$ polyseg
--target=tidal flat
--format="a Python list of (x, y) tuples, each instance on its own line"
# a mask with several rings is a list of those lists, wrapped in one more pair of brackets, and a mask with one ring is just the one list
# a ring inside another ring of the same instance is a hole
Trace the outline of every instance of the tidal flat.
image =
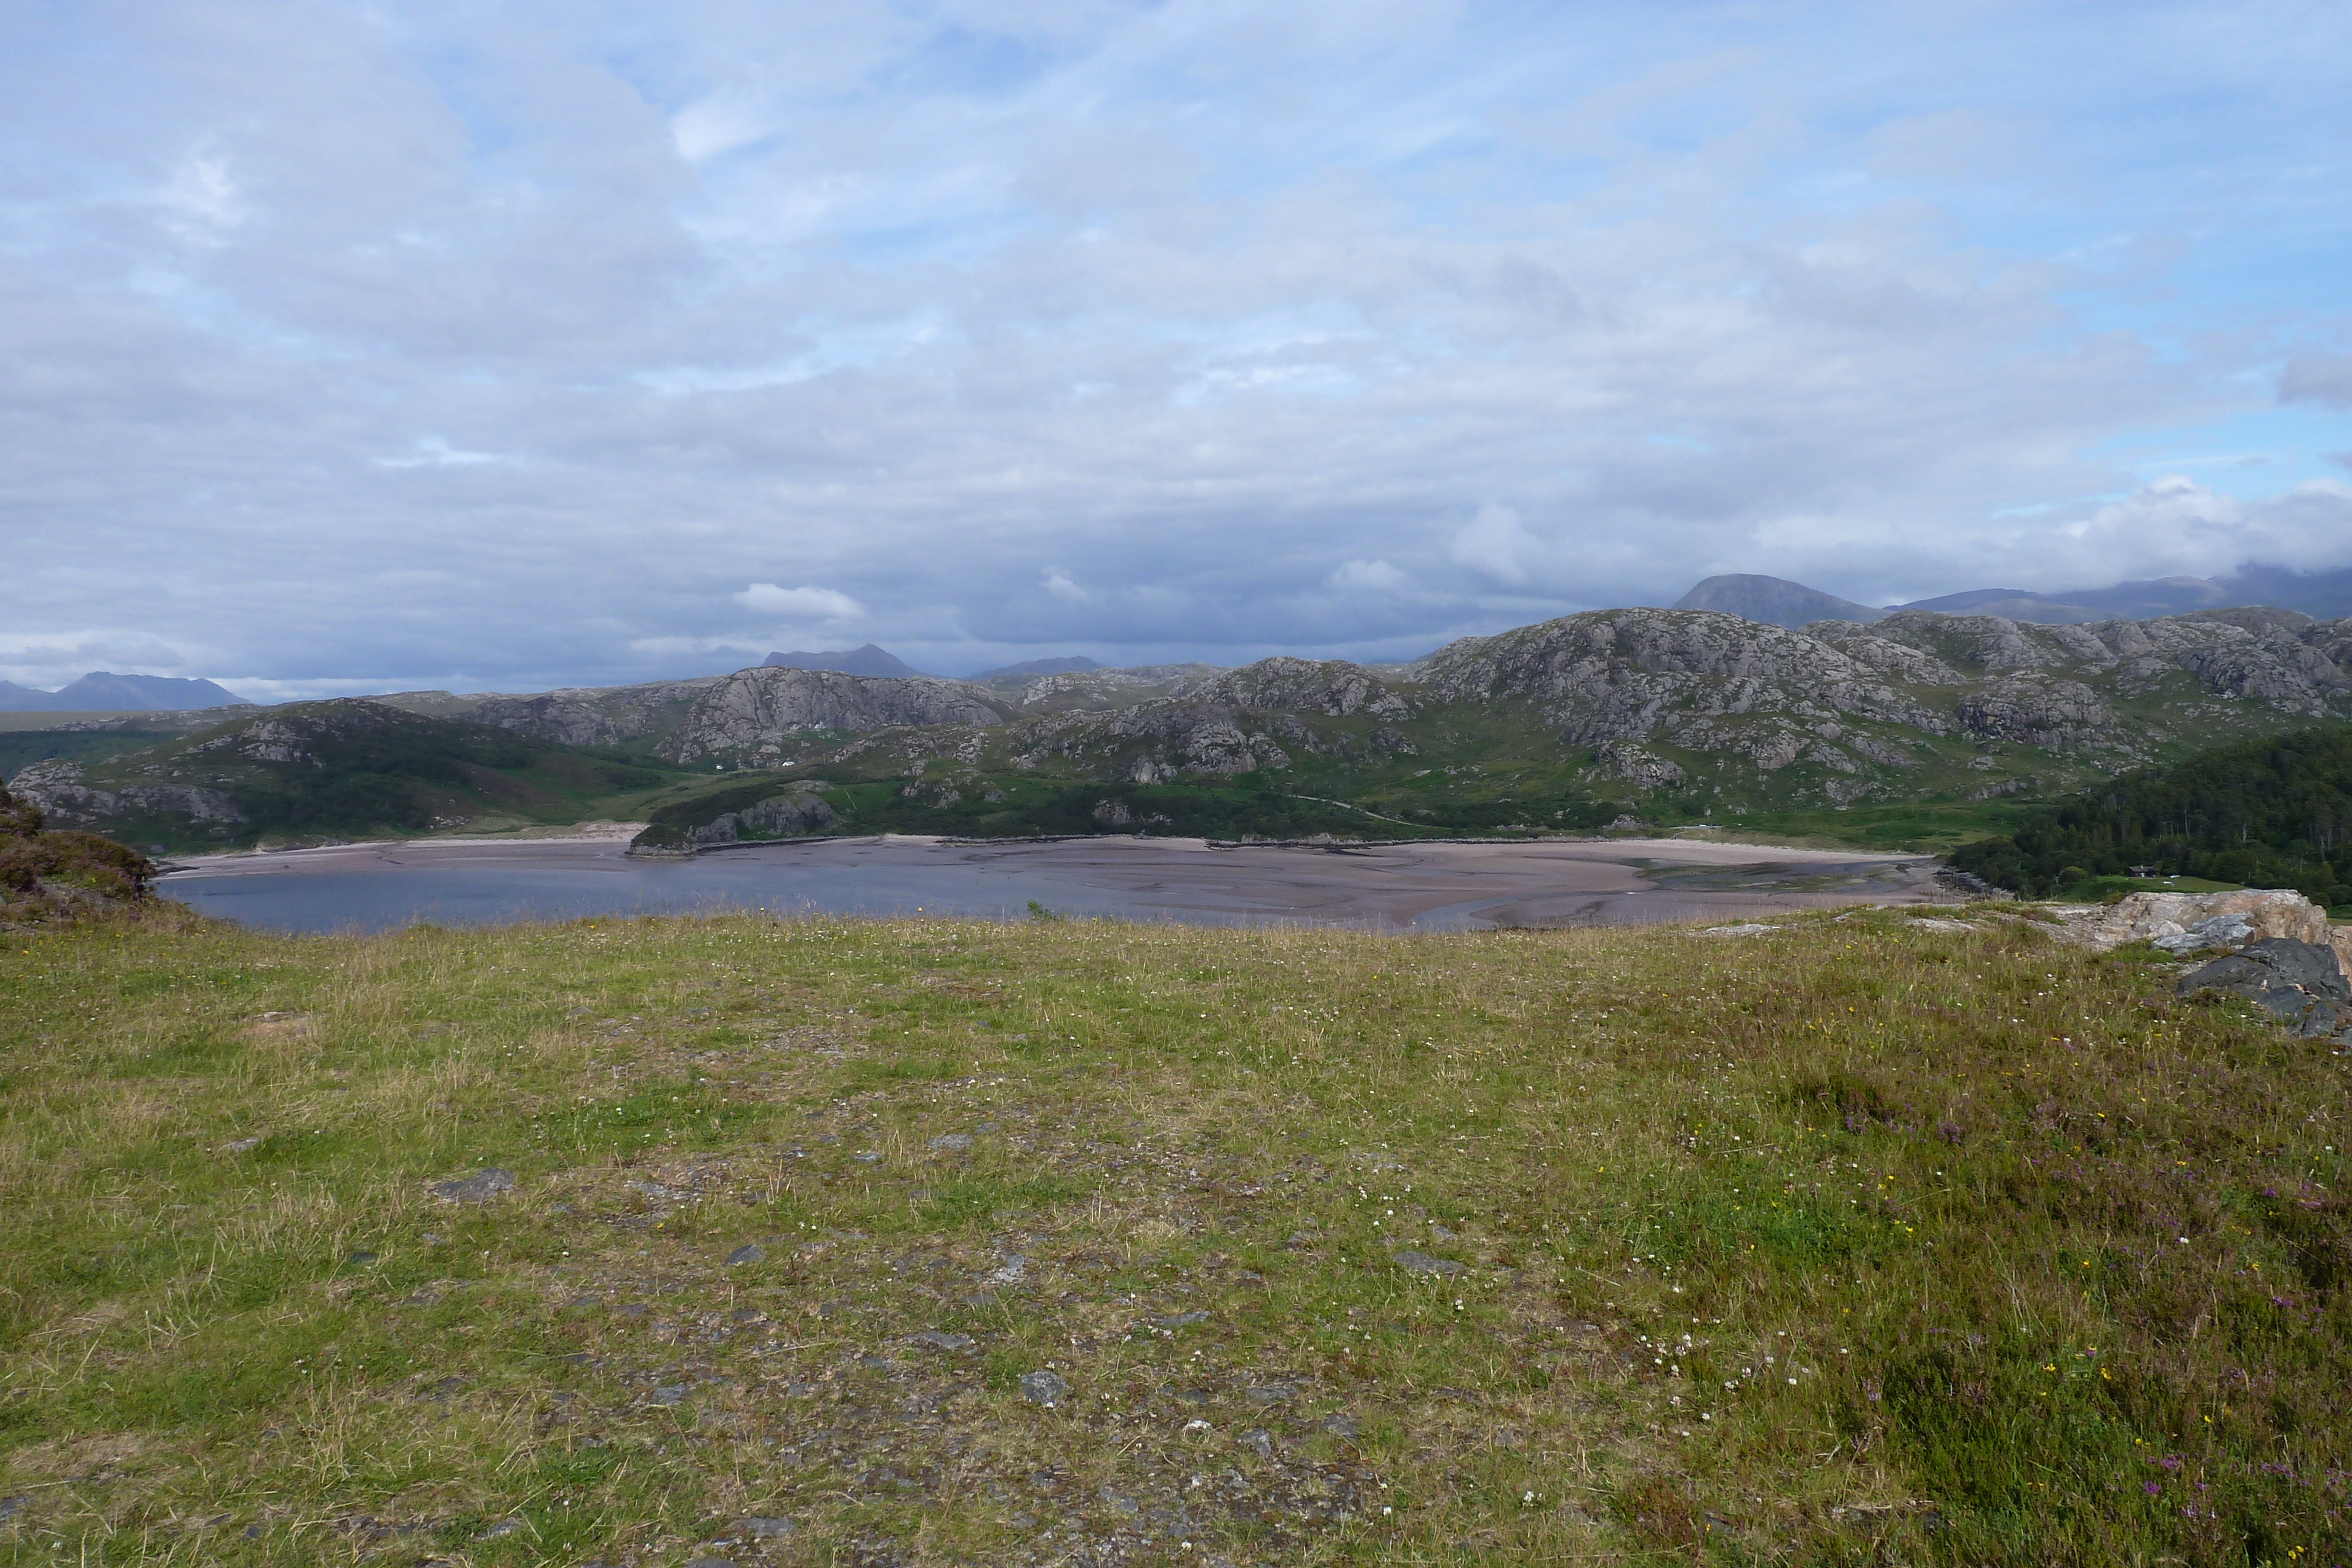
[(749, 910), (798, 915), (1019, 916), (1033, 906), (1068, 915), (1219, 925), (1284, 923), (1429, 931), (1751, 919), (1787, 911), (1948, 900), (1928, 856), (1771, 847), (1683, 839), (1558, 840), (1509, 842), (1223, 844), (1188, 838), (1113, 836), (993, 842), (893, 834), (745, 844), (676, 861), (629, 858), (621, 837), (590, 839), (493, 839), (383, 841), (191, 859), (163, 881), (160, 892), (202, 913), (263, 928), (310, 933), (390, 929), (420, 922), (469, 925), (540, 919)]
[(6, 937), (0, 958), (0, 1557), (83, 1563), (2315, 1563), (2340, 1558), (2352, 1468), (2344, 1058), (2235, 1012), (2178, 999), (2149, 954), (2060, 947), (2011, 909), (1815, 911), (1737, 941), (1658, 925), (1436, 935), (1069, 920), (654, 918), (334, 936), (273, 936), (159, 909), (142, 920)]

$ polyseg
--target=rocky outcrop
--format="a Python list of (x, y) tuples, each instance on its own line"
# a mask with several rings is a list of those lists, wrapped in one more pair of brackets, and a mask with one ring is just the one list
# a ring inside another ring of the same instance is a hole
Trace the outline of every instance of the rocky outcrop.
[(2343, 1034), (2352, 1037), (2352, 990), (2331, 946), (2273, 936), (2251, 942), (2236, 952), (2204, 964), (2181, 977), (2177, 988), (2184, 997), (2208, 993), (2234, 996), (2252, 1002), (2306, 1039)]
[(1676, 764), (1629, 741), (1608, 741), (1597, 748), (1597, 759), (1618, 777), (1643, 789), (1680, 789), (1687, 782), (1685, 770)]
[(1006, 737), (1016, 766), (1034, 767), (1050, 756), (1095, 763), (1135, 782), (1150, 784), (1183, 771), (1227, 777), (1255, 770), (1287, 768), (1291, 760), (1265, 716), (1252, 718), (1215, 702), (1193, 699), (1163, 699), (1110, 712), (1061, 715), (1021, 725)]
[(1815, 637), (1716, 612), (1627, 610), (1584, 613), (1489, 637), (1463, 640), (1438, 651), (1421, 665), (1429, 696), (1437, 701), (1479, 703), (1515, 697), (1535, 700), (1570, 747), (1644, 738), (1664, 727), (1671, 731), (1690, 721), (1775, 711), (1824, 718), (1842, 714), (1948, 733), (1951, 721), (1889, 685), (1876, 669)]
[(891, 727), (1002, 724), (1012, 713), (1010, 706), (976, 685), (928, 678), (902, 680), (778, 667), (740, 670), (698, 694), (678, 729), (656, 748), (663, 757), (684, 763), (727, 756), (758, 763), (782, 757), (792, 737), (811, 732), (854, 733)]
[(560, 744), (585, 747), (610, 747), (660, 733), (679, 722), (683, 707), (725, 677), (704, 678), (611, 688), (569, 688), (529, 695), (492, 695), (484, 697), (465, 711), (452, 715)]
[(49, 821), (66, 827), (86, 827), (148, 816), (179, 816), (199, 824), (236, 824), (247, 818), (231, 796), (212, 789), (168, 784), (129, 784), (108, 788), (89, 785), (82, 766), (59, 759), (30, 764), (17, 774), (9, 788), (42, 811)]
[(2291, 890), (2248, 889), (2208, 894), (2137, 893), (2109, 905), (2060, 908), (2067, 931), (2080, 943), (2101, 952), (2130, 941), (2146, 940), (2178, 954), (2220, 949), (2259, 939), (2282, 938), (2305, 943), (2326, 944), (2329, 931), (2325, 911), (2304, 895)]
[(1289, 657), (1275, 657), (1212, 676), (1182, 683), (1171, 695), (1202, 700), (1233, 708), (1346, 716), (1362, 712), (1394, 720), (1410, 716), (1412, 707), (1365, 668), (1345, 662), (1318, 662)]
[(1976, 735), (2055, 750), (2075, 749), (2102, 740), (2116, 726), (2116, 716), (2089, 687), (2078, 682), (2035, 674), (2009, 676), (1960, 696), (1955, 704), (1954, 713), (1963, 727)]
[(39, 804), (0, 786), (0, 928), (48, 924), (79, 915), (137, 904), (143, 900), (158, 868), (143, 856), (116, 841), (80, 831), (51, 829)]

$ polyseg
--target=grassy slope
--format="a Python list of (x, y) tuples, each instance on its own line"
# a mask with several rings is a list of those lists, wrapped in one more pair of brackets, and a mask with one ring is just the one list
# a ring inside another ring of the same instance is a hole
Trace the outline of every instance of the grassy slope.
[[(680, 1560), (746, 1513), (794, 1518), (797, 1537), (732, 1551), (737, 1562), (1051, 1562), (1118, 1540), (1135, 1561), (1520, 1563), (1593, 1555), (1731, 1562), (2290, 1563), (2344, 1535), (2350, 1406), (2343, 1057), (2162, 996), (2137, 962), (2053, 948), (2028, 930), (1933, 935), (1887, 914), (1816, 919), (1753, 943), (1594, 931), (1414, 939), (1087, 924), (642, 922), (299, 941), (198, 926), (16, 937), (1, 952), (0, 1493), (8, 1560), (167, 1563)], [(478, 1207), (441, 1204), (424, 1184), (496, 1163), (519, 1187)], [(1074, 1391), (1060, 1409), (1024, 1404), (1015, 1380), (1051, 1365)], [(1468, 1270), (1433, 1278), (1390, 1261), (1393, 1236)], [(964, 1351), (909, 1343), (930, 1329), (972, 1336)]]

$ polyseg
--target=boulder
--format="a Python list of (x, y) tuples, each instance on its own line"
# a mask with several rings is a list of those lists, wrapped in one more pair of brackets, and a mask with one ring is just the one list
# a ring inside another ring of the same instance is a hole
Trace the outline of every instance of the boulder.
[(2240, 952), (2211, 960), (2181, 977), (2178, 988), (2184, 997), (2208, 991), (2250, 999), (2308, 1039), (2329, 1035), (2352, 1024), (2352, 989), (2331, 946), (2279, 937), (2264, 937), (2247, 944)]
[(2246, 890), (2210, 894), (2141, 893), (2127, 895), (2115, 904), (2063, 912), (2070, 935), (2095, 950), (2105, 951), (2129, 941), (2148, 940), (2179, 955), (2237, 946), (2262, 938), (2284, 938), (2305, 944), (2326, 944), (2328, 940), (2325, 911), (2294, 890)]

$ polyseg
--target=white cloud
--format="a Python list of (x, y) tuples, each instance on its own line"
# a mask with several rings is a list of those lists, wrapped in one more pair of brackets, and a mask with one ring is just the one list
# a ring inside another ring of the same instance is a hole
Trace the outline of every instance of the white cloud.
[(515, 459), (491, 453), (464, 450), (454, 447), (443, 437), (429, 436), (418, 439), (413, 454), (395, 457), (378, 457), (373, 460), (377, 466), (395, 469), (426, 467), (467, 466), (478, 465), (513, 463)]
[(1385, 559), (1350, 559), (1333, 570), (1327, 580), (1332, 587), (1342, 590), (1390, 593), (1402, 591), (1411, 581), (1406, 574)]
[(1527, 583), (1529, 574), (1524, 559), (1538, 544), (1521, 524), (1517, 511), (1509, 507), (1491, 502), (1483, 505), (1469, 523), (1455, 533), (1447, 554), (1455, 564), (1466, 566), (1497, 582), (1516, 586)]
[[(2346, 451), (2347, 237), (2310, 225), (2313, 182), (2338, 155), (2352, 10), (2168, 0), (2167, 25), (2118, 32), (2099, 7), (1811, 7), (1580, 5), (960, 0), (943, 5), (707, 5), (316, 9), (289, 28), (278, 0), (209, 0), (202, 6), (56, 6), (0, 52), (0, 128), (25, 172), (0, 206), (0, 626), (60, 648), (131, 603), (187, 670), (331, 686), (385, 671), (456, 671), (509, 689), (692, 673), (740, 656), (767, 617), (901, 645), (1236, 659), (1272, 650), (1397, 649), (1602, 602), (1668, 602), (1707, 570), (1761, 570), (1879, 601), (1990, 585), (2069, 587), (2267, 557), (2306, 569), (2343, 562), (2345, 497), (2310, 480)], [(2272, 465), (2142, 491), (2152, 454), (2261, 451)], [(714, 620), (712, 581), (755, 583)], [(825, 586), (768, 583), (784, 559)]]
[(848, 595), (828, 588), (809, 586), (786, 588), (772, 583), (755, 582), (735, 596), (737, 601), (761, 612), (796, 619), (843, 622), (863, 619), (866, 613), (865, 607)]
[(217, 154), (192, 152), (184, 157), (156, 198), (164, 210), (164, 225), (182, 239), (199, 244), (218, 243), (226, 233), (246, 222), (250, 213), (244, 196), (225, 159)]

